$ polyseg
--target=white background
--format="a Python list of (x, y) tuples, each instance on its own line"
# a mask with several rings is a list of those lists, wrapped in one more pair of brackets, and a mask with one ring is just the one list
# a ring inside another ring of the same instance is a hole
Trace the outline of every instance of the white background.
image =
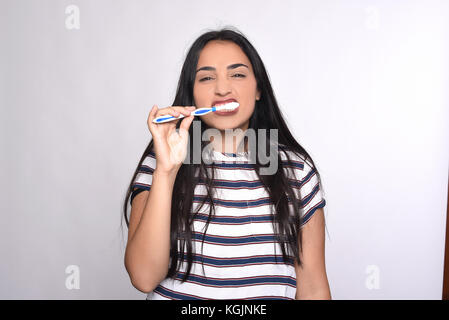
[[(188, 48), (197, 37), (208, 30), (231, 25), (243, 32), (259, 52), (269, 73), (277, 99), (296, 138), (312, 155), (322, 176), (327, 204), (326, 264), (333, 299), (441, 299), (442, 290), (449, 152), (449, 1), (181, 1), (7, 1), (0, 1), (0, 42), (1, 166), (0, 299), (145, 299), (145, 295), (132, 287), (123, 263), (126, 235), (121, 233), (122, 206), (127, 186), (139, 159), (150, 138), (146, 122), (151, 105), (168, 106), (173, 100), (180, 71)], [(66, 9), (71, 4), (79, 8), (80, 29), (68, 29)], [(66, 268), (72, 265), (79, 267), (79, 289), (68, 289)]]

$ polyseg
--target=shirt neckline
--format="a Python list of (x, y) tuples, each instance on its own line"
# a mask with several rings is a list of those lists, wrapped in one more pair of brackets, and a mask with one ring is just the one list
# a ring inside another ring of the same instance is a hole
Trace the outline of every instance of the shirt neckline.
[(222, 155), (228, 157), (236, 158), (237, 157), (246, 156), (250, 153), (249, 152), (245, 152), (231, 153), (222, 152), (213, 150), (214, 153), (217, 154)]
[(211, 158), (215, 161), (248, 161), (249, 157), (249, 152), (228, 153), (214, 150), (212, 149), (209, 154)]

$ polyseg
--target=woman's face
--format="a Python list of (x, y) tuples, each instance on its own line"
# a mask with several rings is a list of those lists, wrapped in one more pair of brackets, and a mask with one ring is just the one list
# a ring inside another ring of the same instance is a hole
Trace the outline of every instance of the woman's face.
[(199, 57), (193, 91), (196, 108), (209, 107), (229, 99), (234, 99), (240, 104), (235, 113), (227, 115), (220, 115), (215, 112), (210, 113), (200, 118), (210, 127), (220, 130), (241, 128), (240, 129), (244, 130), (248, 129), (249, 119), (254, 111), (255, 101), (260, 99), (260, 92), (257, 87), (256, 79), (254, 75), (251, 63), (240, 47), (232, 41), (224, 41), (212, 40), (207, 43), (201, 52)]

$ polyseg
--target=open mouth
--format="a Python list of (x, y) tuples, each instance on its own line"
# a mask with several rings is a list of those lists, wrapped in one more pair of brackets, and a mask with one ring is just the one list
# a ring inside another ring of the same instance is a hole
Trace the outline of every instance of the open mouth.
[(229, 99), (220, 101), (217, 101), (213, 102), (212, 106), (217, 106), (232, 102), (236, 102), (238, 101), (232, 98)]
[(232, 115), (237, 113), (239, 109), (239, 107), (238, 107), (233, 110), (226, 110), (216, 111), (215, 114), (220, 115)]
[[(239, 105), (238, 107), (232, 110), (220, 110), (215, 112), (215, 114), (220, 115), (232, 115), (237, 113), (239, 108)], [(215, 102), (213, 104), (215, 107), (227, 104), (233, 102), (238, 102), (234, 99), (229, 99), (227, 100)]]

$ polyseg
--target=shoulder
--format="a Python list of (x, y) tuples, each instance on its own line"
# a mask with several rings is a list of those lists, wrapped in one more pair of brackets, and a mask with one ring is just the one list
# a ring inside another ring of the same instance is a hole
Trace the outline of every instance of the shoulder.
[(300, 152), (295, 150), (287, 146), (279, 144), (279, 152), (282, 164), (284, 171), (293, 172), (297, 178), (301, 178), (306, 174), (313, 170), (312, 164), (310, 162), (307, 156)]
[(150, 151), (143, 159), (137, 169), (133, 184), (133, 188), (143, 188), (148, 190), (152, 183), (152, 176), (154, 171), (156, 167), (156, 159), (154, 151)]

